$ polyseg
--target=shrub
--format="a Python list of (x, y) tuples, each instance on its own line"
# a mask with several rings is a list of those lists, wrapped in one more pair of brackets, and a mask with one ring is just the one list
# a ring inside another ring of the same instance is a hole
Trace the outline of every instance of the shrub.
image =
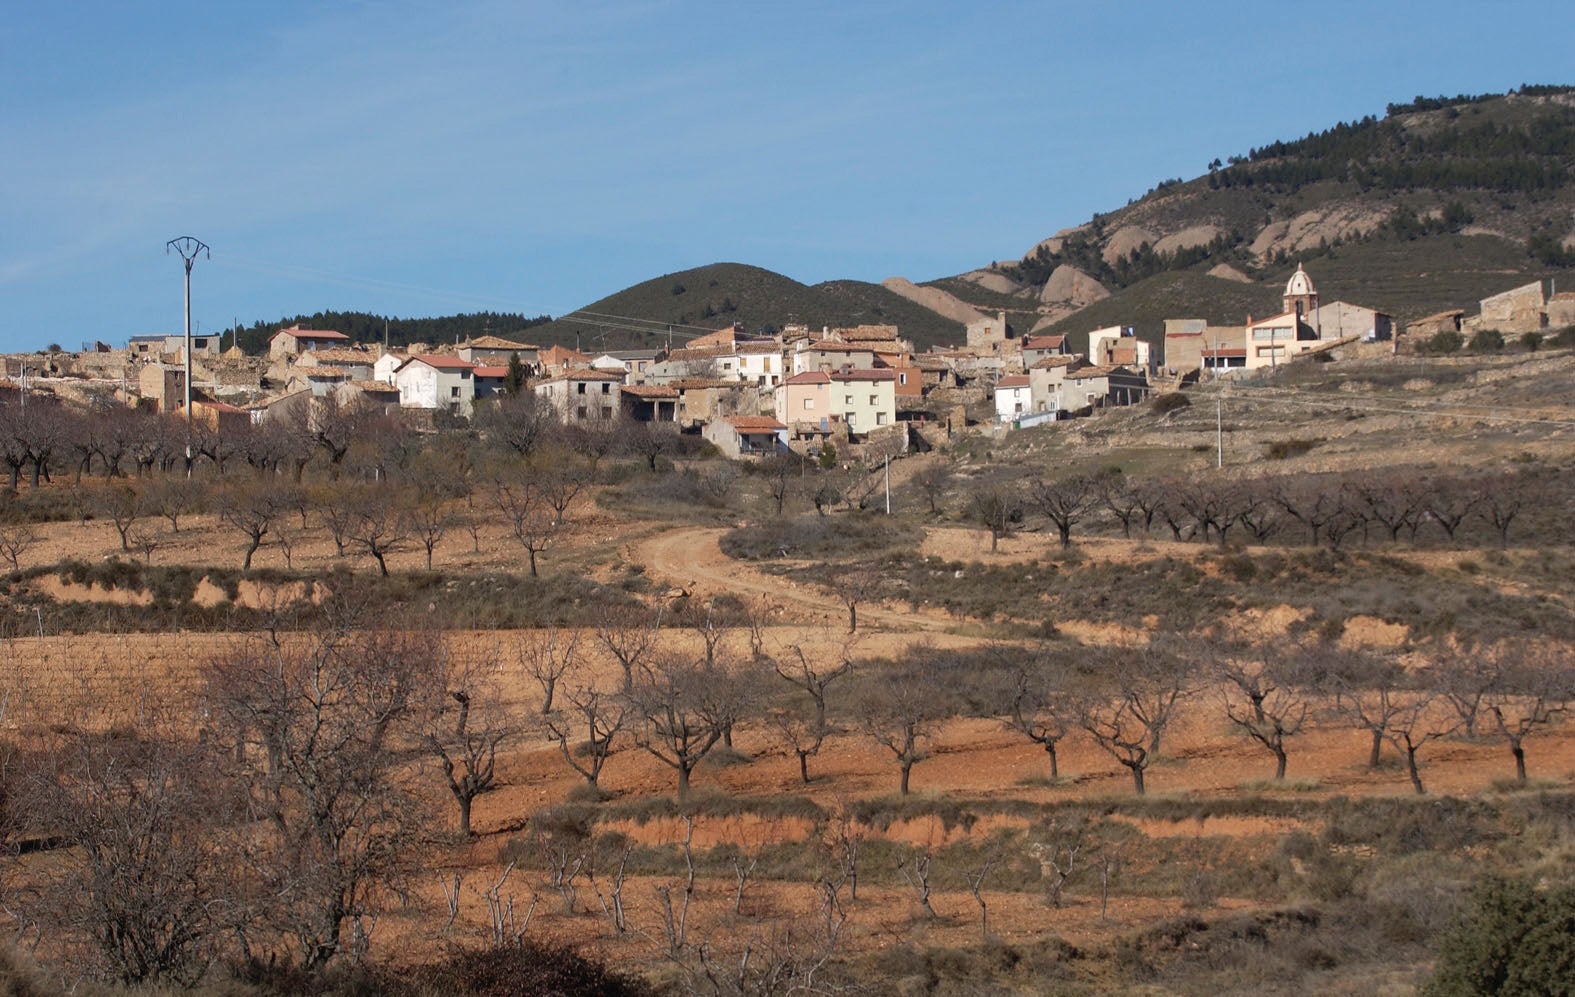
[(1495, 329), (1481, 329), (1474, 334), (1469, 342), (1469, 346), (1472, 351), (1481, 353), (1502, 351), (1506, 345), (1502, 333)]
[(1318, 439), (1290, 439), (1271, 442), (1268, 446), (1266, 453), (1267, 458), (1273, 460), (1284, 460), (1307, 453), (1322, 441)]
[(409, 972), (390, 973), (386, 981), (387, 993), (417, 997), (433, 994), (469, 994), (484, 997), (511, 997), (518, 994), (599, 994), (611, 997), (643, 997), (656, 992), (640, 978), (624, 975), (569, 948), (546, 943), (527, 942), (517, 948), (482, 949), (456, 952), (438, 963)]
[(1177, 392), (1155, 395), (1152, 401), (1152, 409), (1156, 415), (1164, 415), (1190, 407), (1190, 399), (1184, 394)]
[(1417, 345), (1417, 352), (1427, 355), (1446, 355), (1458, 352), (1464, 343), (1463, 335), (1453, 330), (1442, 330)]
[(1519, 342), (1521, 346), (1528, 352), (1536, 352), (1542, 344), (1544, 337), (1539, 332), (1529, 331), (1521, 335)]
[(1439, 997), (1486, 994), (1522, 995), (1568, 993), (1569, 981), (1575, 978), (1575, 886), (1567, 884), (1541, 891), (1528, 879), (1492, 879), (1481, 885), (1474, 894), (1465, 916), (1440, 938), (1438, 970), (1422, 992)]

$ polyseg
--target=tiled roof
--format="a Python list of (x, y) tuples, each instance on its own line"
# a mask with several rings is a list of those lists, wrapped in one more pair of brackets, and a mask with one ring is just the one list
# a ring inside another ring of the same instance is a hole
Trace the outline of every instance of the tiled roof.
[(479, 378), (487, 378), (502, 379), (507, 377), (509, 369), (507, 366), (476, 366), (474, 369), (474, 375)]
[(1052, 369), (1065, 366), (1070, 367), (1082, 362), (1084, 358), (1080, 355), (1061, 355), (1046, 357), (1034, 363), (1031, 369)]
[(564, 379), (590, 381), (606, 381), (621, 382), (627, 373), (585, 367), (572, 369), (565, 372)]
[(411, 356), (405, 363), (419, 362), (438, 370), (474, 370), (474, 365), (455, 356), (436, 354), (417, 354)]
[(777, 431), (786, 429), (786, 426), (774, 418), (755, 416), (734, 416), (724, 420), (740, 433)]
[(680, 391), (669, 385), (625, 385), (621, 387), (621, 392), (630, 396), (643, 399), (677, 399)]
[(834, 381), (895, 381), (896, 377), (895, 372), (889, 369), (882, 370), (870, 369), (853, 369), (834, 372), (831, 376)]
[(783, 383), (787, 385), (814, 384), (830, 383), (830, 376), (822, 371), (807, 371), (788, 377)]
[(1044, 336), (1030, 337), (1025, 344), (1026, 349), (1060, 349), (1064, 343), (1065, 335), (1046, 335)]
[(535, 350), (539, 348), (535, 345), (515, 342), (491, 335), (485, 335), (468, 341), (462, 345), (473, 349), (496, 350)]
[(1025, 387), (1029, 386), (1030, 381), (1028, 375), (1011, 375), (1000, 378), (997, 382), (997, 388), (1012, 388)]

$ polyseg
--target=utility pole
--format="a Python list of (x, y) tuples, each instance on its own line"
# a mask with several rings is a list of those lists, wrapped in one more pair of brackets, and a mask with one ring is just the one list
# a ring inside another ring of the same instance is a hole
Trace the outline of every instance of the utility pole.
[(209, 247), (200, 240), (190, 236), (181, 236), (166, 243), (166, 255), (172, 250), (182, 258), (184, 266), (185, 342), (185, 386), (186, 444), (185, 452), (187, 476), (191, 477), (193, 464), (192, 441), (192, 338), (190, 281), (194, 262), (199, 254), (211, 259)]
[(1223, 408), (1222, 395), (1217, 395), (1217, 469), (1221, 469), (1223, 465), (1223, 425), (1222, 416)]

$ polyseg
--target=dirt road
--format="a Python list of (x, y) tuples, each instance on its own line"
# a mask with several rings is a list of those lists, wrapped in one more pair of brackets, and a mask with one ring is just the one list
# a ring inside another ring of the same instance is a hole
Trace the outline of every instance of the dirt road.
[[(644, 565), (650, 574), (695, 596), (730, 593), (750, 601), (764, 601), (774, 622), (808, 623), (834, 627), (847, 625), (847, 608), (838, 597), (817, 586), (772, 577), (722, 553), (719, 540), (726, 531), (718, 528), (688, 528), (672, 530), (631, 545), (624, 554), (627, 560)], [(881, 606), (860, 604), (857, 611), (860, 628), (934, 632), (946, 630), (949, 621)]]

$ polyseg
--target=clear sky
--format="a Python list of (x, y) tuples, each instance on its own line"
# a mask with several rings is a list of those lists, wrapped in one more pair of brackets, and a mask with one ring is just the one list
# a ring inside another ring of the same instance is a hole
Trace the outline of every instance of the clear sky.
[(408, 317), (486, 310), (560, 314), (646, 278), (721, 260), (757, 264), (808, 283), (837, 278), (928, 280), (1021, 255), (1042, 238), (1142, 194), (1162, 178), (1198, 176), (1211, 160), (1357, 118), (1419, 94), (1500, 92), (1523, 83), (1575, 84), (1575, 6), (1569, 0), (1279, 3), (991, 2), (719, 2), (467, 0), (5, 3), (0, 21), (0, 351), (180, 331), (182, 319), (181, 263), (163, 244), (189, 234), (213, 247), (193, 272), (193, 318), (202, 332), (330, 308)]

